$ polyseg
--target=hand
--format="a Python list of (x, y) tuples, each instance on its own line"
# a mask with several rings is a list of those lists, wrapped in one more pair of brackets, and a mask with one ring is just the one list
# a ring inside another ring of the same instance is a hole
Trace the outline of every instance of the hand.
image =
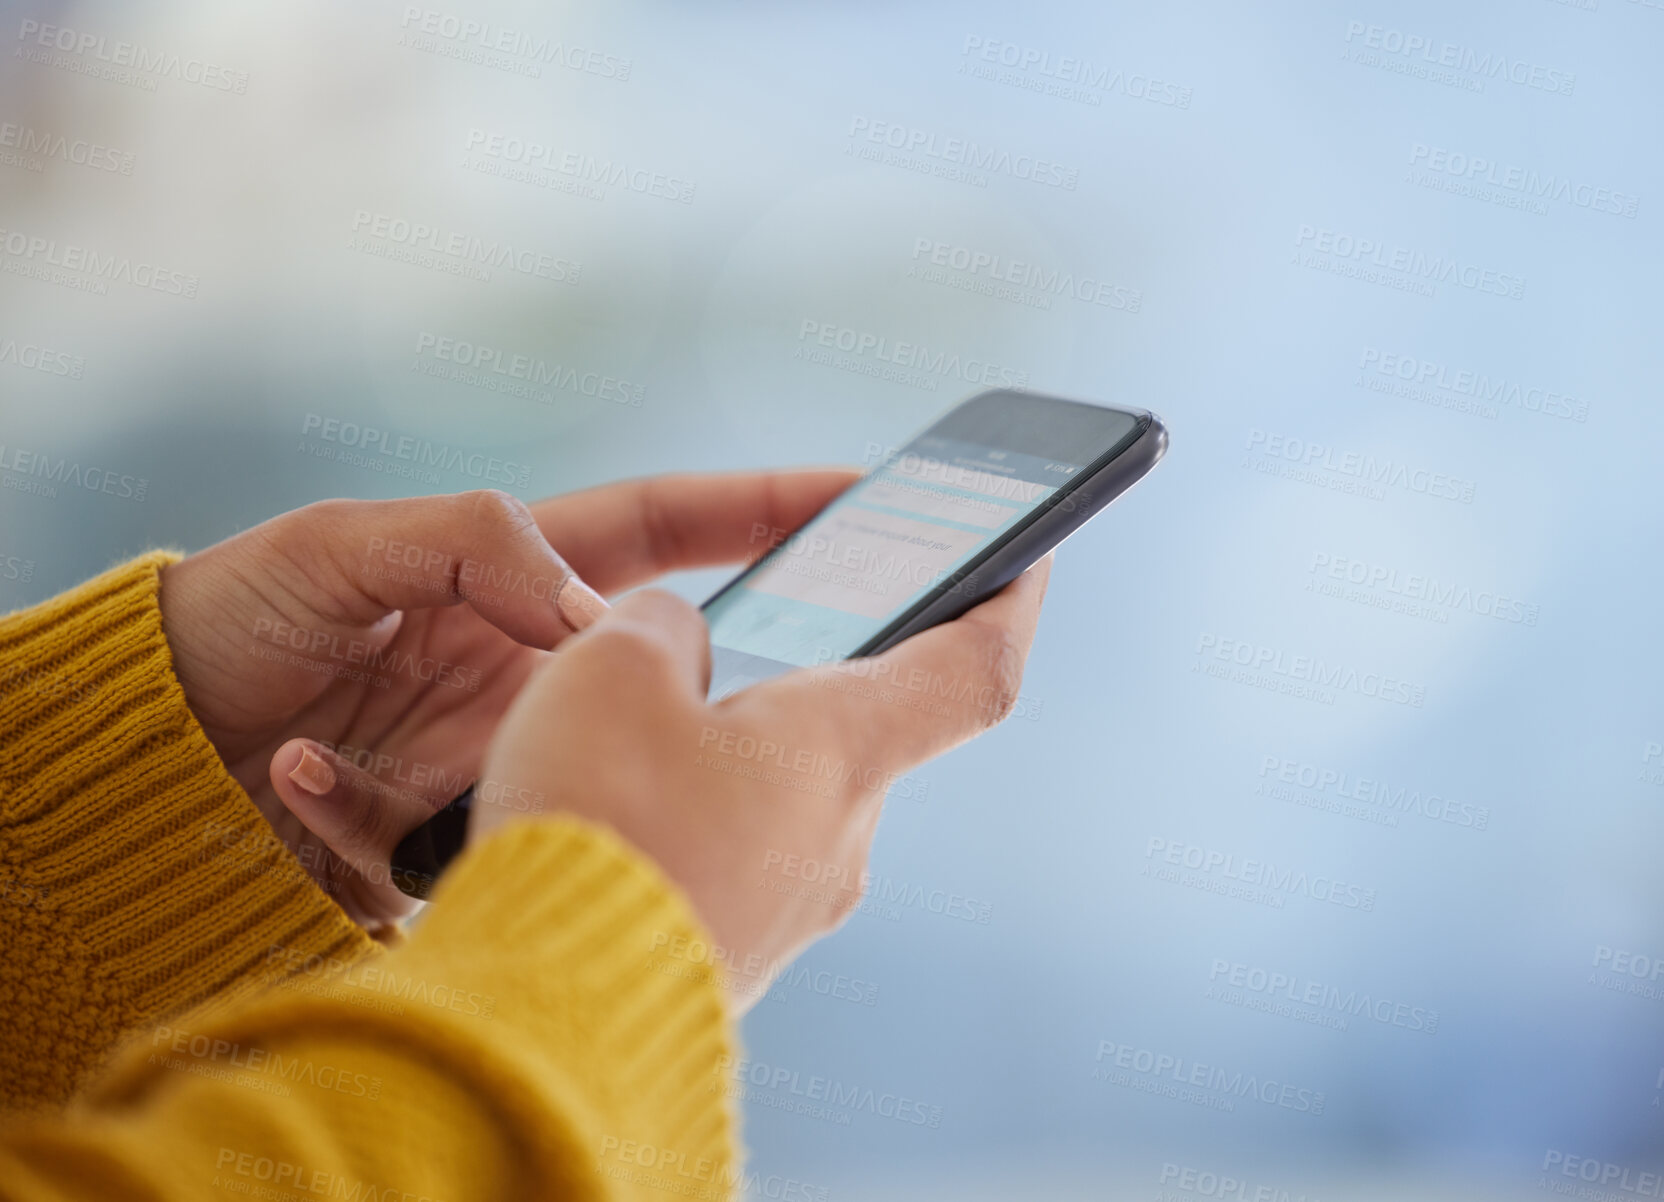
[[(470, 838), (478, 838), (518, 817), (517, 800), (537, 792), (548, 797), (544, 815), (570, 814), (608, 825), (651, 858), (684, 891), (717, 945), (736, 1009), (743, 1012), (802, 948), (846, 919), (864, 892), (867, 857), (885, 791), (899, 774), (994, 725), (1015, 703), (1050, 569), (1050, 557), (956, 621), (924, 631), (877, 657), (798, 671), (757, 684), (714, 705), (705, 702), (711, 665), (707, 632), (700, 612), (666, 592), (634, 593), (537, 670), (506, 713), (486, 756), (470, 820)], [(874, 679), (893, 683), (889, 700), (867, 685)]]
[(800, 525), (856, 477), (851, 471), (657, 477), (587, 490), (528, 507), (506, 494), (490, 491), (392, 501), (326, 501), (286, 514), (163, 569), (161, 589), (162, 622), (188, 703), (226, 764), (290, 848), (354, 918), (373, 929), (416, 908), (389, 881), (387, 859), (398, 840), (463, 790), (476, 774), (484, 748), (511, 699), (552, 648), (606, 609), (595, 590), (623, 590), (669, 570), (737, 560), (767, 549), (756, 528)]

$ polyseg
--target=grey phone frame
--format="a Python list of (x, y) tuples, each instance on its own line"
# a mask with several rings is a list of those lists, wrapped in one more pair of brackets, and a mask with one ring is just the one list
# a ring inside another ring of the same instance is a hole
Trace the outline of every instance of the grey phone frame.
[[(991, 390), (967, 399), (962, 405), (1001, 395), (1119, 412), (1134, 418), (1134, 429), (983, 550), (977, 557), (943, 581), (849, 655), (849, 659), (877, 654), (926, 629), (954, 619), (1011, 582), (1149, 472), (1165, 453), (1169, 434), (1159, 418), (1148, 410), (1102, 405), (1019, 390)], [(740, 583), (773, 554), (773, 550), (726, 583), (702, 605), (706, 608)], [(943, 419), (939, 419), (904, 446), (924, 435)]]
[[(1152, 412), (1091, 404), (1096, 409), (1111, 409), (1135, 417), (1134, 429), (987, 548), (975, 559), (936, 587), (852, 654), (865, 656), (880, 652), (927, 628), (955, 618), (1011, 581), (1146, 474), (1163, 455), (1168, 441), (1166, 429)], [(391, 878), (401, 891), (415, 898), (427, 898), (439, 876), (464, 847), (473, 794), (473, 786), (409, 834), (398, 845), (391, 858)], [(706, 602), (707, 606), (746, 577), (756, 563), (730, 580)], [(993, 389), (970, 400), (1004, 392), (1032, 399), (1040, 394)], [(1047, 396), (1040, 399), (1074, 405), (1088, 403)]]

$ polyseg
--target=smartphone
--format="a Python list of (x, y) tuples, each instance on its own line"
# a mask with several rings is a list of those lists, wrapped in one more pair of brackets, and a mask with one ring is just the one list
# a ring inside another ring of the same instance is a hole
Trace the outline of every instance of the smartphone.
[[(958, 405), (903, 447), (868, 449), (882, 462), (797, 531), (756, 531), (769, 549), (702, 606), (711, 633), (713, 669), (709, 697), (714, 700), (795, 668), (878, 653), (924, 629), (951, 620), (1008, 584), (1148, 472), (1166, 451), (1168, 433), (1154, 414), (1010, 390), (980, 393)], [(471, 789), (402, 840), (393, 857), (392, 878), (403, 892), (425, 899), (443, 868), (463, 849)]]
[(1158, 418), (1146, 411), (1114, 408), (1018, 391), (990, 391), (965, 400), (901, 448), (868, 448), (882, 462), (797, 531), (759, 531), (773, 544), (770, 550), (703, 605), (712, 643), (711, 700), (726, 697), (748, 685), (799, 667), (877, 654), (922, 630), (957, 617), (1010, 582), (1148, 472), (1166, 451), (1167, 433)]

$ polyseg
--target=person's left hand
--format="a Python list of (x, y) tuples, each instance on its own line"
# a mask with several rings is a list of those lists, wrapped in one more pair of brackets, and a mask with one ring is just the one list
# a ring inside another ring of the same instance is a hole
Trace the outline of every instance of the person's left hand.
[(857, 477), (848, 470), (669, 476), (604, 486), (527, 506), (505, 493), (486, 491), (389, 501), (325, 501), (285, 514), (163, 569), (160, 595), (164, 629), (188, 703), (225, 763), (287, 845), (353, 918), (373, 930), (417, 908), (390, 881), (385, 851), (470, 784), (498, 721), (533, 669), (562, 640), (606, 610), (600, 592), (624, 590), (670, 570), (739, 561), (767, 551), (770, 537), (799, 527)]

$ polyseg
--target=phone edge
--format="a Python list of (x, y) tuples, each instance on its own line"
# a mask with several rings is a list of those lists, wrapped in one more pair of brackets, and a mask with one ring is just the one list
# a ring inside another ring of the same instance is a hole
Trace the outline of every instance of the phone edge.
[(1004, 587), (1148, 474), (1166, 453), (1169, 437), (1164, 422), (1150, 410), (1121, 410), (1136, 415), (1143, 426), (1135, 439), (1118, 452), (1107, 452), (1104, 462), (1008, 541), (997, 548), (953, 586), (859, 648), (849, 658), (879, 654), (920, 632), (958, 617)]

